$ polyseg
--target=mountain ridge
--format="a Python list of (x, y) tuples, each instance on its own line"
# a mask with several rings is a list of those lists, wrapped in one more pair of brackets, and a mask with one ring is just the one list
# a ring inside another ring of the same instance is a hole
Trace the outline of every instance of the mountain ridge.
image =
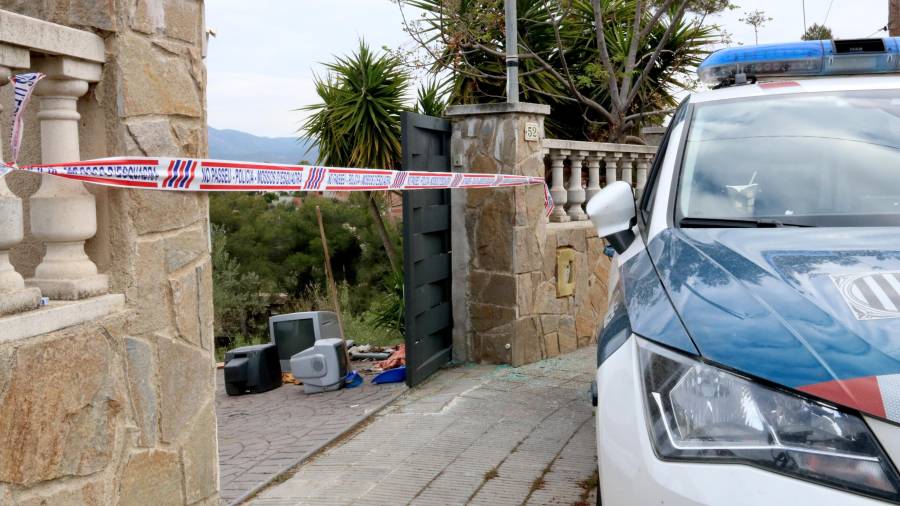
[(208, 129), (210, 158), (216, 159), (268, 163), (298, 164), (305, 160), (311, 163), (316, 163), (319, 154), (315, 141), (307, 138), (281, 137), (264, 137), (233, 129), (219, 129), (209, 126)]

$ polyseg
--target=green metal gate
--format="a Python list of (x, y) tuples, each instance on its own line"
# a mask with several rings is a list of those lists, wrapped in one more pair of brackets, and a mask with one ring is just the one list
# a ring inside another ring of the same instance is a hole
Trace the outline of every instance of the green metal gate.
[[(450, 190), (417, 190), (403, 193), (403, 234), (407, 385), (413, 386), (423, 381), (451, 359), (452, 342), (451, 268), (450, 215)], [(451, 125), (447, 120), (411, 113), (401, 115), (403, 171), (451, 172), (450, 149)]]

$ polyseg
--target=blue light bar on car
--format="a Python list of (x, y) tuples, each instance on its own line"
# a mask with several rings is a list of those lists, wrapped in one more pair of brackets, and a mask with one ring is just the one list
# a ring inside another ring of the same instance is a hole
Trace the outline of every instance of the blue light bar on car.
[(799, 77), (870, 74), (900, 72), (900, 36), (880, 39), (871, 39), (804, 41), (788, 43), (736, 47), (719, 50), (707, 57), (698, 69), (700, 80), (709, 84), (728, 83), (741, 73), (748, 77)]

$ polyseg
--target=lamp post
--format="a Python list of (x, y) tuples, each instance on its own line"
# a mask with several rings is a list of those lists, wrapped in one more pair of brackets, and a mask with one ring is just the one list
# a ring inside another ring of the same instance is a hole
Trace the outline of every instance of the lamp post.
[(807, 30), (806, 13), (805, 4), (805, 0), (802, 0), (802, 6), (803, 20), (804, 34), (805, 34)]
[(517, 31), (517, 9), (516, 0), (505, 0), (506, 43), (507, 90), (507, 103), (518, 103), (519, 99), (518, 72), (518, 54)]

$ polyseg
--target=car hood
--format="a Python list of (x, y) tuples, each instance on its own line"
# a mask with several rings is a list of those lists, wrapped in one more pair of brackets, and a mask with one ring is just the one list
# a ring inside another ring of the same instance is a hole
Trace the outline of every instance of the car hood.
[(701, 355), (713, 362), (877, 416), (900, 422), (900, 236), (894, 228), (800, 228), (740, 229), (669, 229), (655, 238), (647, 245), (661, 279), (682, 322)]

